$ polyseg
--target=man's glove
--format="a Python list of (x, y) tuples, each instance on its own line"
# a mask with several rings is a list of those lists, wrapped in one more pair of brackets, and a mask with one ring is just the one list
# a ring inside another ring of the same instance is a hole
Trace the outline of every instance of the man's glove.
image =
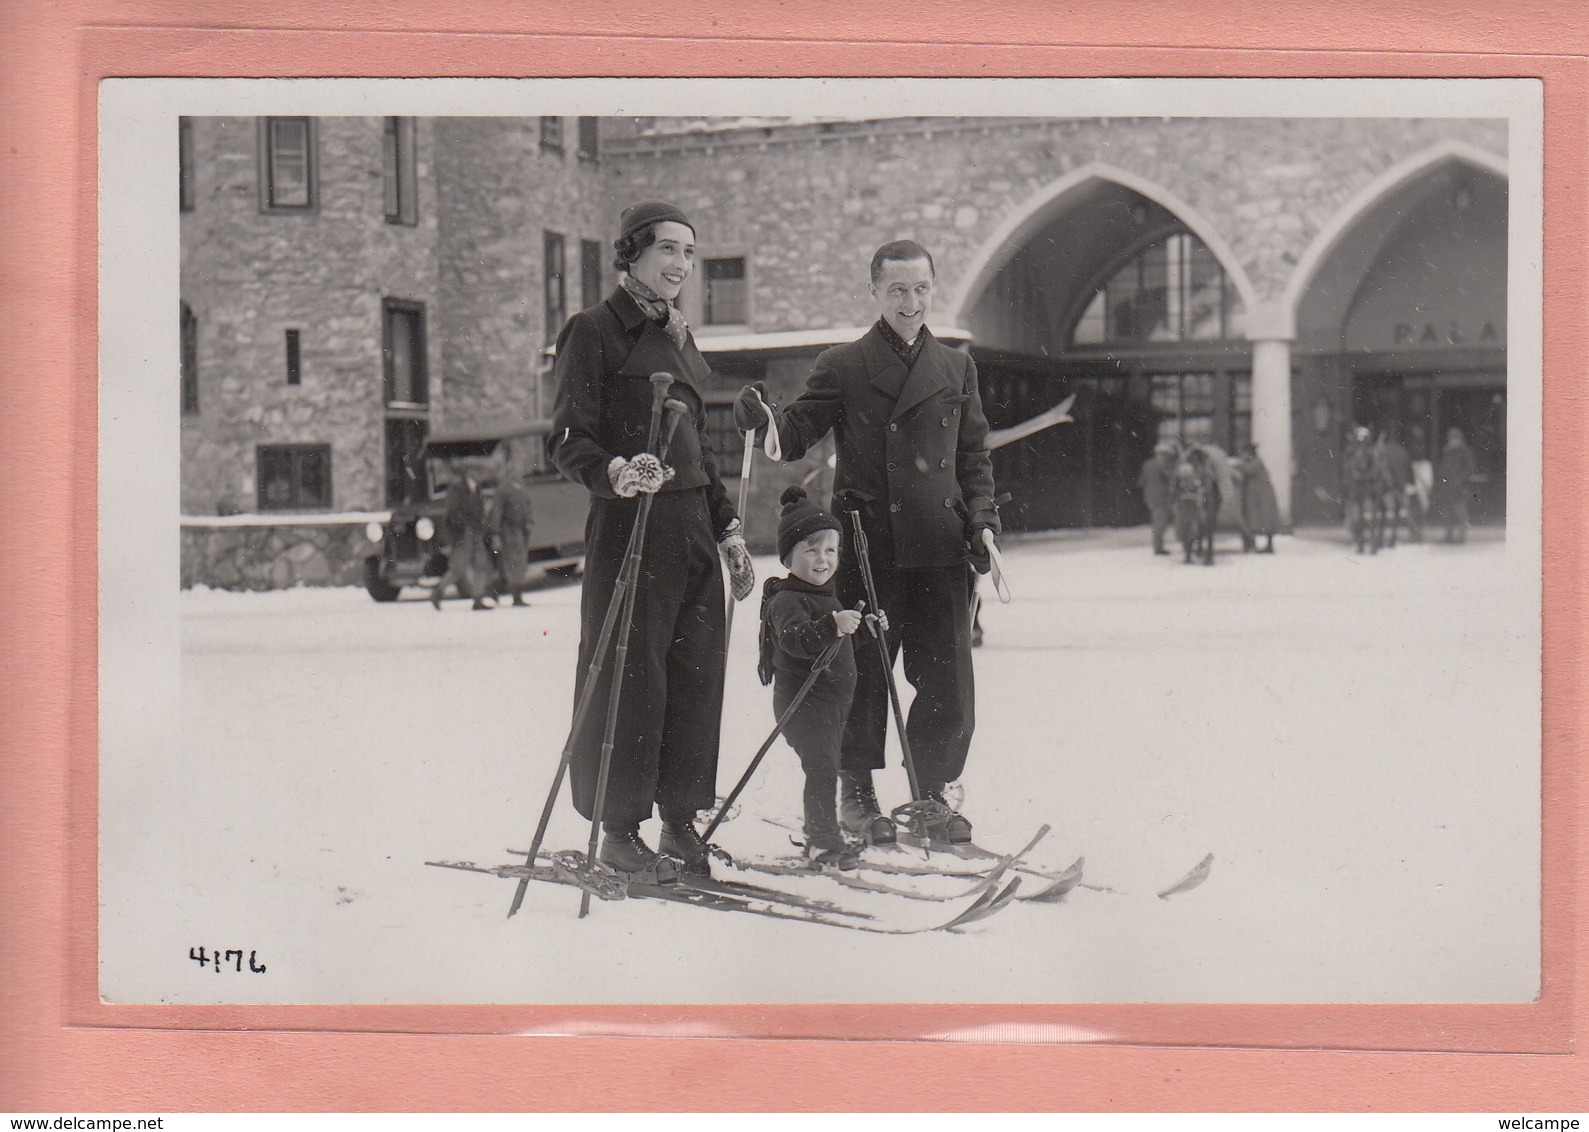
[(985, 542), (983, 532), (992, 530), (989, 526), (979, 524), (969, 527), (966, 538), (967, 559), (978, 574), (987, 574), (991, 569), (991, 555)]
[(742, 601), (753, 592), (756, 580), (753, 565), (743, 536), (736, 532), (728, 535), (718, 543), (728, 571), (731, 592), (735, 601)]
[(983, 532), (990, 531), (996, 536), (1002, 528), (996, 508), (978, 508), (972, 515), (967, 525), (966, 540), (968, 560), (979, 574), (987, 574), (991, 568), (991, 557), (985, 542)]
[(742, 388), (734, 404), (734, 421), (738, 432), (757, 431), (769, 424), (769, 419), (766, 404), (767, 394), (764, 381), (757, 381)]
[(655, 455), (643, 452), (630, 459), (615, 456), (608, 466), (608, 477), (615, 493), (622, 498), (631, 498), (640, 493), (652, 494), (660, 490), (664, 484), (673, 478), (675, 473), (673, 468), (663, 465)]

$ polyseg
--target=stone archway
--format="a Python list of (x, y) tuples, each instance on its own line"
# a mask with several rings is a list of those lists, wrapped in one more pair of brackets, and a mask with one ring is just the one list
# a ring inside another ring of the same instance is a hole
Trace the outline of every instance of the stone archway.
[(1089, 162), (1052, 181), (1016, 205), (981, 245), (963, 273), (951, 303), (947, 304), (948, 324), (962, 327), (967, 314), (1002, 267), (1040, 230), (1056, 217), (1076, 208), (1087, 192), (1103, 185), (1119, 186), (1148, 199), (1174, 216), (1210, 248), (1230, 275), (1248, 309), (1256, 308), (1260, 300), (1248, 275), (1225, 237), (1190, 204), (1163, 186), (1105, 162)]
[(1362, 188), (1324, 225), (1301, 257), (1281, 300), (1294, 319), (1294, 390), (1301, 411), (1296, 432), (1296, 510), (1299, 520), (1331, 522), (1339, 517), (1339, 463), (1343, 432), (1357, 424), (1398, 437), (1416, 458), (1437, 462), (1444, 436), (1451, 427), (1461, 428), (1475, 447), (1480, 465), (1474, 510), (1481, 520), (1503, 519), (1506, 465), (1506, 291), (1508, 184), (1505, 160), (1462, 143), (1448, 142), (1402, 161)]
[(1011, 529), (1130, 525), (1148, 518), (1136, 480), (1156, 441), (1173, 438), (1239, 448), (1252, 441), (1251, 366), (1245, 319), (1255, 302), (1253, 288), (1220, 234), (1174, 195), (1121, 170), (1093, 163), (1059, 179), (1015, 209), (979, 250), (951, 309), (953, 322), (972, 334), (990, 424), (1006, 429), (1074, 395), (1073, 421), (1023, 438), (993, 456), (1000, 487), (1014, 495), (1004, 515)]

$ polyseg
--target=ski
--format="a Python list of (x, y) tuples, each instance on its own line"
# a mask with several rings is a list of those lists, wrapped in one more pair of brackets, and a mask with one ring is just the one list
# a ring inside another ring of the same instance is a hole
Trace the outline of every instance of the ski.
[(853, 871), (820, 865), (800, 859), (761, 860), (757, 859), (736, 860), (735, 867), (747, 871), (776, 876), (799, 877), (820, 877), (831, 880), (842, 887), (858, 891), (890, 895), (914, 900), (943, 902), (985, 891), (989, 884), (985, 879), (978, 880), (974, 887), (946, 895), (936, 895), (863, 877), (853, 875)]
[[(905, 876), (947, 876), (971, 879), (987, 876), (988, 866), (1003, 860), (1003, 855), (975, 845), (950, 845), (916, 837), (901, 828), (897, 845), (869, 845), (863, 849), (858, 868), (869, 872)], [(1070, 872), (1081, 864), (1080, 860), (1069, 868), (1058, 873), (1020, 861), (1015, 867), (1018, 872), (1052, 883), (1067, 879)], [(762, 817), (769, 824), (796, 834), (801, 832), (800, 823), (780, 818)], [(954, 868), (948, 861), (964, 861), (965, 868)], [(940, 864), (933, 864), (933, 855), (949, 859)], [(921, 857), (911, 850), (921, 850)]]
[[(720, 895), (773, 901), (813, 911), (871, 919), (871, 914), (851, 910), (831, 901), (807, 897), (775, 888), (737, 881), (727, 881), (714, 877), (705, 877), (681, 874), (677, 883), (703, 891)], [(538, 853), (538, 860), (545, 863), (538, 867), (555, 869), (567, 854)], [(593, 885), (587, 881), (579, 886), (589, 888), (593, 894), (605, 899), (614, 899), (610, 896), (604, 896), (601, 885)], [(610, 886), (615, 875), (608, 870), (601, 870), (594, 875), (602, 877), (605, 884)], [(525, 851), (507, 849), (509, 855), (521, 857), (528, 856)], [(454, 863), (444, 862), (426, 862), (452, 868)], [(583, 854), (572, 854), (579, 859), (578, 865), (583, 865)], [(621, 878), (616, 882), (622, 890), (625, 886)], [(568, 872), (579, 874), (582, 870), (577, 867)]]
[(680, 877), (679, 883), (701, 891), (725, 896), (749, 899), (766, 899), (815, 912), (851, 916), (862, 919), (876, 919), (872, 914), (846, 908), (831, 901), (804, 897), (773, 888), (740, 881), (725, 880), (715, 877), (700, 877), (686, 874)]
[[(1017, 876), (1001, 889), (990, 888), (947, 920), (916, 927), (894, 927), (869, 922), (861, 917), (854, 918), (792, 906), (764, 897), (739, 896), (707, 891), (685, 885), (653, 886), (631, 882), (626, 884), (624, 897), (651, 899), (727, 912), (747, 913), (775, 919), (834, 927), (877, 934), (910, 935), (938, 931), (955, 931), (987, 918), (1006, 907), (1014, 899), (1020, 884)], [(509, 879), (549, 883), (578, 888), (586, 887), (565, 870), (550, 866), (516, 864), (483, 866), (467, 861), (427, 861), (427, 865), (493, 875)]]
[[(782, 860), (768, 861), (749, 859), (734, 862), (737, 867), (751, 871), (787, 876), (822, 876), (846, 888), (898, 896), (914, 900), (934, 902), (947, 902), (984, 893), (997, 885), (1007, 871), (1015, 867), (1050, 830), (1045, 824), (1019, 852), (1002, 858), (994, 868), (983, 874), (928, 873), (920, 874), (962, 878), (972, 882), (970, 886), (948, 893), (935, 893), (902, 887), (854, 875), (853, 871), (805, 860)], [(1058, 899), (1049, 891), (1055, 886), (1051, 885), (1043, 890), (1049, 900)]]
[[(899, 844), (919, 849), (930, 854), (943, 854), (965, 862), (984, 863), (995, 863), (1003, 859), (1001, 854), (973, 843), (955, 844), (934, 841), (918, 836), (901, 827), (897, 833)], [(1072, 869), (1077, 869), (1084, 859), (1079, 859), (1077, 863), (1060, 873), (1026, 864), (1017, 865), (1017, 871), (1052, 883), (1065, 880)]]

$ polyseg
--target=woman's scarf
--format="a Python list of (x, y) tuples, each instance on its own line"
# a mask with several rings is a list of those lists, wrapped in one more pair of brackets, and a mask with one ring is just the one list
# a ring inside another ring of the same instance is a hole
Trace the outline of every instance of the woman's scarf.
[(679, 308), (661, 297), (653, 290), (629, 273), (622, 273), (620, 277), (620, 285), (630, 294), (647, 318), (660, 324), (678, 348), (683, 349), (690, 328)]

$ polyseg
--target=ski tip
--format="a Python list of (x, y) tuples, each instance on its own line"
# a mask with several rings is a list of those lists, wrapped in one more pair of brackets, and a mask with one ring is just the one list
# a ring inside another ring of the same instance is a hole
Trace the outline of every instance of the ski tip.
[(1171, 896), (1196, 888), (1206, 880), (1210, 872), (1214, 854), (1210, 852), (1180, 880), (1168, 888), (1157, 894), (1160, 899), (1167, 899)]
[(1013, 899), (1020, 885), (1020, 877), (1011, 879), (1002, 889), (989, 888), (979, 895), (976, 900), (961, 913), (943, 926), (944, 930), (954, 931), (984, 919), (1002, 909)]
[(1018, 876), (1012, 878), (1006, 886), (1001, 890), (988, 907), (989, 912), (1002, 908), (1015, 898), (1016, 894), (1022, 883), (1022, 878)]

